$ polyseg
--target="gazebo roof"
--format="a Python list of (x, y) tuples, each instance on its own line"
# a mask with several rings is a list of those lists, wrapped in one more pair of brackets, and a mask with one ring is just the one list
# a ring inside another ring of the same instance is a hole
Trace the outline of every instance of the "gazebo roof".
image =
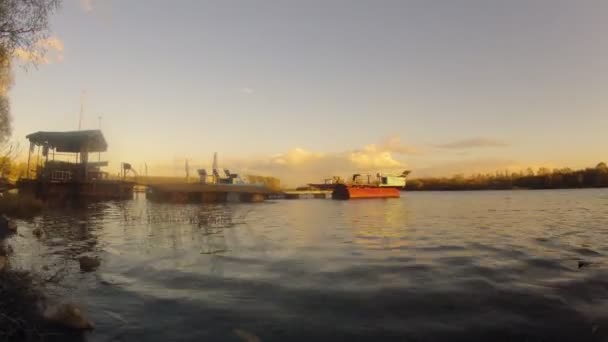
[(27, 135), (26, 137), (31, 143), (42, 146), (46, 144), (50, 148), (54, 148), (58, 152), (78, 153), (82, 151), (83, 149), (88, 152), (103, 152), (107, 151), (107, 143), (101, 130), (79, 130), (81, 131), (51, 132), (40, 131)]

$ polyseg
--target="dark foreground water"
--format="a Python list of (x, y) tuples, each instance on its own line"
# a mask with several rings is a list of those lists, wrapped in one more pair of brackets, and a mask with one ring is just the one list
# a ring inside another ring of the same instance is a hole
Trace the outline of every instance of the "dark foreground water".
[[(405, 193), (402, 199), (345, 201), (319, 200), (278, 201), (256, 204), (200, 205), (176, 205), (151, 203), (142, 198), (131, 201), (90, 204), (86, 208), (49, 212), (29, 222), (20, 222), (20, 235), (11, 239), (16, 255), (13, 265), (39, 272), (47, 279), (50, 294), (79, 303), (98, 326), (88, 337), (90, 341), (318, 341), (322, 340), (475, 341), (607, 341), (608, 324), (608, 190), (575, 190), (571, 191), (511, 191), (497, 192)], [(103, 262), (97, 272), (81, 273), (76, 258), (82, 254), (99, 256)], [(47, 233), (40, 238), (33, 237), (32, 230), (41, 226)]]

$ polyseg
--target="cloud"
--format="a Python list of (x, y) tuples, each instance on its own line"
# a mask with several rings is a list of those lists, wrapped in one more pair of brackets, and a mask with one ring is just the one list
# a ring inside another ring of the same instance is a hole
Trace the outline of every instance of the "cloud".
[(17, 48), (14, 53), (14, 56), (19, 60), (26, 63), (31, 62), (37, 64), (50, 64), (63, 62), (64, 56), (63, 57), (64, 43), (57, 37), (53, 36), (39, 41), (35, 43), (33, 48), (29, 50), (25, 50), (21, 48)]
[(379, 151), (392, 152), (392, 153), (408, 155), (421, 153), (419, 149), (413, 146), (405, 145), (401, 142), (400, 137), (396, 136), (393, 136), (378, 144), (371, 144), (364, 147), (363, 150), (368, 151)]
[(510, 145), (502, 141), (494, 139), (486, 138), (472, 138), (470, 139), (465, 139), (443, 144), (435, 145), (435, 147), (449, 149), (469, 149), (473, 148), (494, 147), (505, 147)]
[(93, 0), (80, 0), (80, 5), (81, 9), (86, 13), (90, 13), (93, 12), (94, 7), (93, 6)]
[(349, 151), (326, 153), (312, 151), (302, 148), (293, 148), (286, 152), (273, 155), (267, 158), (261, 158), (248, 160), (232, 161), (231, 164), (236, 166), (242, 173), (270, 175), (280, 178), (283, 184), (290, 186), (300, 185), (307, 182), (318, 182), (323, 179), (335, 176), (348, 177), (354, 173), (401, 172), (406, 168), (405, 164), (393, 156), (391, 152), (374, 149), (365, 149)]
[(254, 93), (254, 89), (248, 87), (244, 87), (239, 89), (240, 92), (246, 94), (250, 94)]

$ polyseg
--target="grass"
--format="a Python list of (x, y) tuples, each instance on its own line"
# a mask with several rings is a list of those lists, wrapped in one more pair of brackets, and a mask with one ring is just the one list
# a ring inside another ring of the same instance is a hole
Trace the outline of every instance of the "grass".
[(26, 219), (38, 215), (44, 208), (44, 203), (40, 200), (34, 198), (30, 196), (26, 196), (12, 193), (4, 193), (0, 198), (0, 214), (4, 214), (12, 218)]

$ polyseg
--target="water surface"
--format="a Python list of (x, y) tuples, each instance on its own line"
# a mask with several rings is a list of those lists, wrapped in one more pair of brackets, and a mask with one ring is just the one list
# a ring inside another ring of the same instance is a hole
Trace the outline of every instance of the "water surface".
[[(96, 323), (96, 330), (88, 336), (90, 341), (239, 341), (256, 337), (264, 341), (323, 340), (503, 341), (601, 340), (608, 337), (608, 190), (553, 190), (543, 191), (437, 192), (405, 193), (401, 199), (344, 201), (320, 200), (272, 201), (258, 204), (184, 205), (151, 203), (140, 197), (130, 201), (89, 204), (79, 209), (56, 210), (20, 224), (20, 235), (11, 239), (16, 255), (13, 265), (38, 272), (48, 279), (48, 292), (81, 304)], [(81, 255), (99, 256), (103, 262), (97, 272), (81, 273), (76, 258)], [(32, 237), (32, 230), (41, 226), (47, 233), (40, 238)]]

